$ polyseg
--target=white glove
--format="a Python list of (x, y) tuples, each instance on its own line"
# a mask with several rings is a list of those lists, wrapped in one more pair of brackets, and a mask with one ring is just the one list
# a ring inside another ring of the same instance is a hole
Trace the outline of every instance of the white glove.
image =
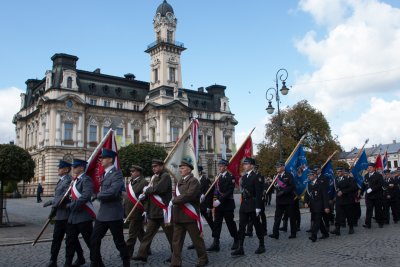
[(139, 195), (139, 200), (141, 201), (146, 198), (146, 195), (143, 193)]
[(372, 191), (371, 187), (370, 189), (369, 187), (366, 192), (367, 192), (367, 194), (371, 193)]
[(218, 200), (215, 200), (213, 203), (213, 207), (217, 207), (222, 203)]
[(147, 193), (146, 192), (150, 186), (145, 186), (143, 189), (143, 193)]
[(261, 211), (261, 209), (257, 208), (256, 209), (256, 216), (260, 216), (259, 215)]
[(173, 206), (173, 204), (172, 200), (170, 201), (168, 206), (171, 207)]
[(205, 196), (203, 193), (200, 197), (200, 203), (204, 202), (205, 198)]

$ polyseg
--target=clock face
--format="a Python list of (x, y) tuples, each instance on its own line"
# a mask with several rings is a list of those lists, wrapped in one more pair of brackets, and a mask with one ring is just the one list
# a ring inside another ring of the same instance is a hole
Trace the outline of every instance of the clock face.
[(173, 22), (174, 18), (174, 15), (172, 13), (168, 12), (166, 15), (167, 18), (169, 22)]
[(71, 100), (67, 100), (66, 103), (67, 108), (72, 108), (73, 106), (73, 101)]

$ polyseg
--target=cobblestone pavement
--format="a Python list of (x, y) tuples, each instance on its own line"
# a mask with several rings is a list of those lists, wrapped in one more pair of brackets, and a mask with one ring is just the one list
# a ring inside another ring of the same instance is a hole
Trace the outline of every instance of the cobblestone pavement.
[[(257, 237), (245, 238), (245, 256), (237, 258), (232, 258), (230, 248), (232, 240), (225, 226), (221, 237), (221, 251), (217, 253), (209, 253), (210, 266), (321, 266), (400, 266), (400, 225), (387, 225), (382, 229), (378, 228), (376, 224), (369, 230), (359, 227), (355, 228), (356, 233), (352, 235), (347, 235), (347, 229), (343, 229), (340, 237), (331, 237), (325, 240), (318, 240), (315, 244), (308, 240), (308, 234), (304, 231), (309, 228), (310, 213), (304, 213), (302, 217), (302, 229), (297, 238), (289, 240), (287, 233), (282, 233), (279, 240), (266, 238), (267, 253), (255, 256), (254, 252), (258, 245)], [(16, 267), (31, 266), (45, 266), (49, 258), (50, 242), (43, 242), (33, 247), (29, 244), (22, 245), (0, 246), (0, 266), (12, 266)], [(169, 257), (169, 247), (164, 235), (161, 231), (156, 236), (152, 246), (153, 255), (149, 257), (148, 264), (141, 264), (131, 261), (131, 266), (169, 266), (162, 262)], [(104, 261), (106, 266), (121, 266), (121, 261), (110, 236), (106, 236), (103, 241), (102, 252)], [(197, 258), (194, 250), (189, 251), (185, 248), (183, 254), (184, 266), (194, 266)], [(205, 226), (205, 238), (206, 246), (210, 245), (212, 240), (209, 228)], [(63, 265), (65, 249), (63, 244), (59, 258), (59, 266)], [(268, 232), (272, 231), (273, 217), (268, 217)], [(83, 242), (81, 242), (85, 250), (86, 260), (89, 254)], [(185, 247), (190, 244), (188, 236), (185, 242)], [(275, 209), (271, 206), (268, 211), (268, 215)], [(1, 237), (5, 228), (0, 230)]]

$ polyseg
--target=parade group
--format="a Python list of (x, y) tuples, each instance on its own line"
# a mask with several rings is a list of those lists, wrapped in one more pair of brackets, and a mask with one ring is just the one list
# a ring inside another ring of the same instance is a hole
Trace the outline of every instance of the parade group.
[[(272, 190), (276, 195), (276, 205), (273, 228), (270, 238), (279, 239), (279, 231), (288, 231), (288, 221), (290, 225), (290, 239), (295, 238), (300, 226), (299, 198), (295, 195), (295, 186), (292, 174), (286, 171), (284, 162), (276, 162), (276, 176), (264, 178), (258, 171), (258, 166), (253, 158), (244, 158), (243, 163), (243, 174), (239, 183), (241, 197), (239, 211), (239, 226), (237, 227), (234, 216), (235, 205), (234, 194), (236, 180), (227, 169), (229, 161), (222, 159), (218, 162), (218, 174), (213, 183), (203, 172), (203, 168), (198, 165), (199, 177), (195, 177), (192, 173), (194, 167), (191, 161), (183, 159), (179, 167), (181, 179), (174, 182), (161, 159), (152, 159), (152, 170), (154, 174), (149, 181), (144, 178), (142, 166), (132, 165), (130, 169), (131, 177), (126, 185), (122, 173), (113, 165), (118, 153), (104, 148), (100, 155), (101, 165), (105, 171), (100, 182), (100, 191), (95, 195), (93, 181), (85, 172), (87, 161), (76, 159), (71, 163), (60, 160), (58, 167), (59, 180), (56, 187), (54, 198), (43, 205), (52, 207), (49, 219), (55, 220), (49, 267), (57, 266), (57, 258), (65, 235), (65, 266), (80, 266), (86, 263), (83, 251), (78, 238), (80, 233), (90, 252), (90, 267), (104, 266), (101, 255), (101, 242), (109, 229), (116, 247), (120, 254), (124, 267), (130, 266), (131, 260), (146, 263), (151, 253), (151, 242), (161, 226), (170, 246), (171, 256), (164, 261), (171, 266), (182, 266), (182, 251), (187, 231), (193, 243), (187, 249), (196, 249), (198, 260), (196, 266), (205, 266), (209, 264), (207, 253), (220, 251), (220, 238), (222, 225), (224, 220), (232, 238), (231, 255), (235, 257), (245, 255), (244, 242), (245, 236), (252, 236), (253, 226), (260, 244), (254, 253), (259, 254), (266, 252), (264, 240), (267, 235), (265, 207), (271, 204)], [(316, 242), (318, 230), (322, 235), (318, 238), (325, 239), (331, 234), (341, 236), (341, 228), (348, 227), (348, 234), (354, 234), (354, 227), (358, 226), (361, 215), (360, 199), (365, 194), (366, 214), (363, 227), (371, 229), (373, 217), (380, 228), (389, 223), (391, 209), (393, 222), (397, 223), (399, 219), (400, 194), (399, 179), (400, 169), (394, 172), (384, 171), (383, 175), (375, 169), (375, 163), (369, 163), (362, 187), (358, 187), (349, 170), (341, 167), (336, 168), (336, 176), (334, 180), (335, 195), (329, 194), (329, 179), (322, 174), (320, 165), (313, 166), (308, 173), (309, 182), (304, 197), (304, 206), (310, 209), (311, 215), (310, 241)], [(207, 248), (203, 238), (201, 216), (206, 220), (212, 232), (213, 242)], [(129, 223), (129, 233), (125, 242), (123, 230), (125, 217)], [(100, 201), (99, 211), (94, 210), (92, 201)], [(137, 239), (141, 243), (135, 256), (134, 250)], [(73, 263), (75, 252), (78, 256)], [(334, 225), (334, 229), (329, 229), (330, 225)]]

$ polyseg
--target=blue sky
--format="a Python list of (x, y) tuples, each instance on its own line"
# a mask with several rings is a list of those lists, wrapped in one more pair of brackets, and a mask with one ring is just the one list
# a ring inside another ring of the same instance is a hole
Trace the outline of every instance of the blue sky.
[[(360, 145), (367, 136), (375, 143), (389, 142), (399, 137), (400, 127), (383, 134), (367, 133), (360, 128), (373, 112), (383, 113), (374, 120), (381, 123), (387, 106), (400, 111), (400, 97), (398, 87), (400, 79), (400, 62), (394, 52), (380, 44), (365, 45), (365, 36), (374, 38), (373, 31), (387, 31), (386, 35), (379, 37), (395, 44), (398, 40), (393, 35), (400, 27), (400, 20), (388, 20), (399, 13), (399, 1), (358, 0), (305, 0), (267, 1), (263, 0), (243, 1), (214, 0), (193, 1), (169, 0), (178, 19), (177, 40), (183, 42), (187, 48), (182, 55), (183, 87), (195, 89), (216, 83), (228, 86), (226, 93), (230, 99), (231, 109), (240, 123), (236, 128), (238, 144), (252, 127), (257, 126), (254, 142), (261, 142), (264, 131), (263, 124), (268, 121), (265, 94), (267, 88), (274, 86), (275, 72), (282, 67), (289, 71), (288, 85), (293, 86), (288, 96), (281, 97), (283, 107), (292, 105), (302, 99), (307, 99), (327, 116), (333, 131), (347, 148)], [(76, 1), (21, 1), (15, 0), (0, 3), (0, 30), (1, 34), (0, 57), (0, 98), (0, 117), (1, 144), (13, 138), (12, 114), (19, 109), (19, 90), (25, 90), (25, 81), (30, 78), (43, 78), (46, 70), (51, 69), (51, 56), (55, 53), (69, 53), (79, 57), (78, 68), (90, 71), (100, 67), (102, 73), (120, 76), (128, 72), (134, 73), (139, 80), (149, 81), (150, 56), (142, 51), (155, 40), (152, 21), (156, 8), (163, 1)], [(375, 9), (377, 19), (373, 21), (364, 15)], [(381, 58), (372, 64), (364, 58)], [(363, 35), (366, 30), (372, 34)], [(384, 55), (379, 53), (385, 47)]]

